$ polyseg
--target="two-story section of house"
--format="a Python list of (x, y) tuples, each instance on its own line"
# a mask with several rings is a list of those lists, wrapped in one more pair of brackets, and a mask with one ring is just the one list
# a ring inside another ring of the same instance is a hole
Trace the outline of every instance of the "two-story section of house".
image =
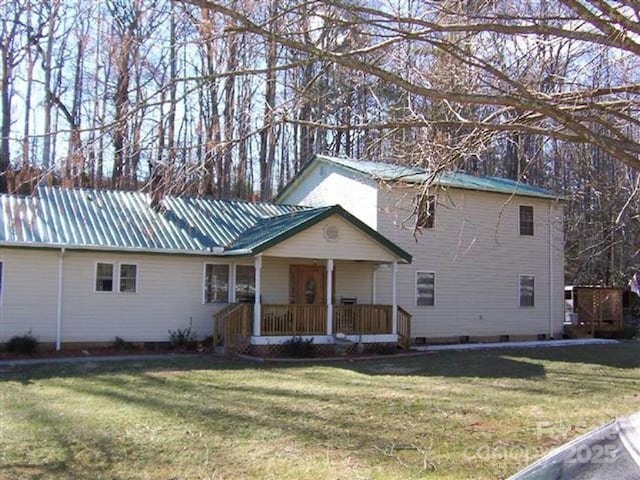
[[(563, 321), (564, 249), (562, 199), (553, 192), (502, 178), (476, 176), (460, 172), (444, 172), (437, 175), (426, 192), (425, 185), (430, 173), (423, 169), (384, 163), (317, 156), (276, 196), (276, 202), (317, 207), (338, 204), (413, 255), (412, 264), (397, 266), (397, 302), (413, 315), (412, 336), (419, 343), (473, 341), (518, 340), (560, 337)], [(387, 303), (391, 273), (387, 265), (372, 268), (373, 302)]]

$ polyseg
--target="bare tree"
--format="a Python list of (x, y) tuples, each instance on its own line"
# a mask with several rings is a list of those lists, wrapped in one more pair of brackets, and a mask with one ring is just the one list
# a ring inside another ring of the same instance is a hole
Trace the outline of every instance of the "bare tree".
[(15, 69), (23, 57), (23, 46), (25, 41), (23, 27), (22, 17), (28, 9), (28, 2), (20, 2), (4, 1), (2, 5), (2, 13), (0, 17), (0, 51), (2, 55), (0, 86), (0, 92), (2, 104), (0, 127), (0, 192), (7, 192), (7, 174), (11, 164), (11, 156), (10, 140), (12, 124), (12, 99), (15, 75)]
[[(365, 73), (414, 95), (445, 104), (457, 118), (441, 122), (432, 122), (427, 118), (407, 118), (402, 121), (379, 125), (389, 127), (465, 127), (478, 130), (523, 132), (592, 145), (634, 168), (640, 168), (638, 137), (628, 130), (638, 128), (638, 97), (640, 89), (636, 72), (640, 45), (636, 40), (640, 30), (639, 13), (630, 6), (589, 0), (558, 0), (540, 13), (532, 9), (534, 2), (503, 2), (483, 4), (483, 8), (470, 8), (468, 2), (448, 1), (424, 1), (419, 15), (405, 16), (385, 8), (375, 8), (365, 4), (327, 0), (294, 3), (287, 10), (289, 19), (276, 34), (254, 17), (254, 11), (246, 12), (231, 8), (227, 3), (192, 0), (192, 2), (232, 18), (248, 31), (275, 40), (281, 45), (320, 60)], [(546, 38), (549, 43), (571, 41), (577, 45), (589, 46), (581, 60), (584, 64), (604, 50), (616, 50), (621, 69), (608, 85), (586, 86), (579, 68), (571, 78), (566, 78), (562, 90), (551, 94), (524, 81), (508, 69), (504, 69), (482, 53), (489, 39), (488, 34), (499, 34), (501, 42), (509, 42), (526, 50), (528, 45)], [(481, 77), (484, 87), (480, 90), (459, 89), (445, 90), (431, 87), (429, 72), (421, 71), (409, 78), (401, 75), (394, 62), (395, 52), (408, 43), (417, 44), (428, 54), (435, 51), (467, 67)], [(326, 46), (303, 40), (298, 27), (308, 16), (310, 10), (327, 12), (322, 21), (334, 23), (337, 28), (349, 28), (370, 39), (369, 45), (346, 49), (342, 45)], [(491, 107), (481, 116), (465, 116), (464, 108), (469, 105)], [(457, 32), (454, 42), (443, 35)], [(470, 42), (483, 50), (465, 48)], [(373, 125), (360, 125), (362, 129)]]

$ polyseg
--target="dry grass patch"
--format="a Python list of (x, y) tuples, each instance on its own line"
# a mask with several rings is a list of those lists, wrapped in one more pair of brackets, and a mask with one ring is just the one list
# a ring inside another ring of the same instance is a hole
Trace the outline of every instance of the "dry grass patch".
[(639, 403), (640, 381), (640, 344), (631, 343), (614, 346), (597, 346), (556, 349), (457, 353), (442, 353), (425, 357), (320, 365), (262, 365), (228, 362), (206, 358), (95, 365), (89, 370), (79, 365), (46, 367), (20, 372), (3, 372), (0, 377), (0, 479), (28, 478), (273, 479), (499, 478), (507, 476), (549, 449), (612, 418), (632, 413)]

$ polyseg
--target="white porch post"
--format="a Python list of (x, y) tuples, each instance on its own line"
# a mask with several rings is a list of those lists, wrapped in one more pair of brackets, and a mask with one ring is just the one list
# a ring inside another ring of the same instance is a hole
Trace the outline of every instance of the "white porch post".
[(372, 283), (371, 290), (371, 296), (372, 304), (376, 304), (377, 302), (377, 287), (376, 283), (377, 279), (377, 271), (379, 267), (378, 265), (375, 265), (372, 271), (372, 275), (371, 279)]
[(398, 325), (397, 316), (397, 261), (392, 262), (392, 330), (391, 334), (397, 334), (397, 323)]
[(255, 336), (260, 336), (261, 322), (261, 277), (262, 257), (263, 256), (259, 255), (255, 257), (255, 290), (254, 311), (253, 334)]
[(327, 287), (327, 300), (326, 298), (327, 306), (327, 328), (326, 326), (327, 335), (329, 336), (333, 334), (333, 307), (332, 303), (333, 281), (334, 259), (327, 259), (326, 266), (327, 279), (326, 283)]
[(229, 279), (229, 303), (236, 303), (236, 264), (231, 262), (230, 266)]

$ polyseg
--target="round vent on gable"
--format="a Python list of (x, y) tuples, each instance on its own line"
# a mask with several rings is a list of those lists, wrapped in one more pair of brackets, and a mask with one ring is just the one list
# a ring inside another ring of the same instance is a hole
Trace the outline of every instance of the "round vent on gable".
[(340, 233), (339, 229), (336, 225), (332, 224), (328, 225), (324, 228), (324, 236), (327, 241), (331, 242), (335, 242), (338, 240)]

